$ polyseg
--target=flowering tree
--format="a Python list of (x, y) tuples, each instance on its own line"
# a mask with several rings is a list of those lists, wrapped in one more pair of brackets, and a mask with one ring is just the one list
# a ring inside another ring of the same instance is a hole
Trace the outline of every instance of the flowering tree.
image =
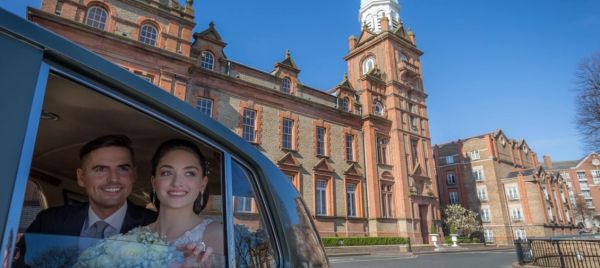
[(469, 236), (472, 232), (482, 231), (482, 227), (479, 221), (477, 220), (478, 214), (459, 205), (454, 204), (446, 206), (444, 210), (444, 223), (450, 228), (451, 232), (460, 229), (463, 236)]

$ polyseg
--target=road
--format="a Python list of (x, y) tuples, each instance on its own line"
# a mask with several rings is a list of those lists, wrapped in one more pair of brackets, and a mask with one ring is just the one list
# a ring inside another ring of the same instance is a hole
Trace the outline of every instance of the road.
[(509, 251), (466, 252), (407, 256), (356, 256), (334, 257), (330, 258), (331, 265), (335, 268), (351, 268), (355, 267), (359, 268), (372, 267), (384, 268), (389, 267), (412, 267), (425, 268), (429, 267), (440, 268), (461, 268), (465, 267), (472, 268), (482, 267), (489, 268), (510, 268), (512, 263), (517, 260), (513, 250)]

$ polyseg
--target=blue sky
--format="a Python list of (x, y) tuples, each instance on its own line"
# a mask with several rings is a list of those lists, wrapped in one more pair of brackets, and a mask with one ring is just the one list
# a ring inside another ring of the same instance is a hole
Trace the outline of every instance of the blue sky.
[[(594, 0), (506, 0), (502, 1), (460, 0), (400, 0), (401, 8), (400, 14), (406, 26), (411, 27), (417, 36), (417, 47), (425, 53), (422, 59), (425, 89), (429, 97), (427, 102), (433, 143), (440, 143), (485, 133), (500, 128), (511, 138), (518, 139), (524, 138), (539, 155), (550, 154), (555, 161), (577, 159), (588, 153), (584, 151), (575, 127), (574, 74), (577, 64), (584, 58), (600, 50), (600, 1)], [(198, 32), (205, 29), (210, 21), (214, 21), (218, 30), (228, 45), (225, 51), (229, 58), (265, 71), (272, 71), (273, 64), (283, 58), (285, 50), (289, 48), (301, 71), (300, 78), (303, 83), (324, 90), (330, 89), (340, 81), (347, 67), (343, 57), (348, 50), (347, 40), (350, 35), (358, 35), (360, 30), (358, 19), (359, 0), (322, 1), (313, 0), (293, 1), (270, 0), (252, 1), (194, 0)], [(39, 7), (40, 0), (10, 0), (0, 2), (0, 6), (24, 17), (26, 5)]]

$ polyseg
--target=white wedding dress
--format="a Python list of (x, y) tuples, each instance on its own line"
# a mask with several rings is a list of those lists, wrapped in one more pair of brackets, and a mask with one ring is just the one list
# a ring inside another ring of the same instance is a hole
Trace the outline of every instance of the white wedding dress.
[(179, 237), (173, 241), (168, 244), (176, 247), (181, 246), (185, 246), (189, 244), (199, 244), (204, 242), (204, 233), (206, 228), (209, 224), (213, 222), (213, 220), (209, 218), (206, 218), (192, 229), (187, 231)]

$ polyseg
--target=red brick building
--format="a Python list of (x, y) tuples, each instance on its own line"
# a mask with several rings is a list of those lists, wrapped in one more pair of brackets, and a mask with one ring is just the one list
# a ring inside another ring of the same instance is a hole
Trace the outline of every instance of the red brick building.
[(501, 130), (434, 146), (434, 156), (437, 162), (437, 177), (441, 207), (451, 204), (458, 204), (479, 214), (484, 229), (483, 236), (486, 241), (501, 244), (511, 244), (514, 239), (521, 238), (571, 234), (575, 232), (573, 209), (568, 199), (568, 186), (560, 174), (548, 171), (538, 165), (537, 155), (524, 140), (518, 141), (508, 138)]
[(571, 205), (575, 208), (577, 223), (583, 223), (586, 228), (593, 228), (595, 229), (600, 227), (600, 155), (594, 152), (592, 152), (581, 160), (569, 161), (552, 162), (550, 156), (544, 156), (544, 165), (547, 170), (551, 170), (559, 173), (567, 182), (571, 188), (569, 194)]
[(414, 33), (406, 29), (400, 19), (398, 0), (362, 0), (359, 13), (363, 26), (358, 37), (350, 37), (347, 56), (348, 71), (340, 83), (329, 90), (312, 88), (300, 82), (300, 69), (288, 51), (271, 72), (259, 70), (234, 61), (225, 56), (226, 43), (212, 22), (203, 32), (193, 33), (195, 12), (191, 0), (182, 5), (177, 1), (137, 0), (43, 0), (40, 9), (30, 8), (27, 15), (30, 20), (89, 49), (165, 90), (223, 124), (254, 145), (279, 166), (302, 195), (314, 216), (317, 227), (323, 236), (410, 236), (416, 242), (427, 241), (429, 227), (440, 222), (434, 169), (420, 59), (422, 52), (417, 49)]

